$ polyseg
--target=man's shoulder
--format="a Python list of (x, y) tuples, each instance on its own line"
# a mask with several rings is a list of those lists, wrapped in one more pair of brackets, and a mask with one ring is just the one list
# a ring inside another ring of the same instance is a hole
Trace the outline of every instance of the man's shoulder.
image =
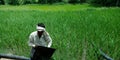
[(49, 35), (49, 34), (46, 30), (44, 33), (45, 36)]

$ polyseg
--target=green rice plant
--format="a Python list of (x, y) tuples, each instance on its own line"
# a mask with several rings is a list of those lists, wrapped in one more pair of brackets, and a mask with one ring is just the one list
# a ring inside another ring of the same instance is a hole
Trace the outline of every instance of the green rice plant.
[[(30, 49), (30, 48), (27, 43), (29, 35), (31, 32), (36, 30), (36, 25), (38, 22), (42, 22), (45, 23), (46, 27), (46, 29), (49, 33), (53, 40), (53, 43), (52, 48), (56, 48), (57, 49), (53, 57), (56, 60), (82, 60), (84, 55), (86, 60), (97, 60), (94, 50), (89, 41), (90, 41), (94, 42), (96, 46), (103, 50), (105, 53), (111, 57), (116, 60), (119, 60), (120, 48), (119, 49), (120, 39), (120, 26), (119, 28), (120, 22), (119, 23), (120, 15), (120, 9), (118, 8), (90, 8), (88, 7), (84, 9), (72, 10), (64, 9), (67, 11), (60, 10), (56, 10), (56, 12), (53, 8), (53, 11), (45, 10), (47, 11), (42, 10), (42, 11), (33, 6), (29, 6), (30, 7), (35, 8), (37, 9), (33, 10), (28, 10), (22, 9), (20, 10), (18, 7), (16, 10), (12, 10), (10, 7), (12, 6), (7, 6), (10, 9), (4, 10), (3, 6), (1, 9), (0, 7), (0, 53), (10, 53), (12, 54), (25, 56), (29, 57)], [(39, 9), (41, 9), (49, 6), (38, 6), (36, 7), (42, 7)], [(86, 53), (87, 54), (83, 54), (84, 49)], [(21, 8), (24, 7), (26, 7), (26, 6), (21, 6)], [(26, 9), (28, 8), (28, 6), (27, 7)], [(87, 46), (86, 48), (84, 47)]]

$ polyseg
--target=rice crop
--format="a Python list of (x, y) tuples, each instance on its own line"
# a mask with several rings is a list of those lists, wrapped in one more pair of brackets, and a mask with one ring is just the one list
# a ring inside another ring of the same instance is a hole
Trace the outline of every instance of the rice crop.
[[(97, 60), (97, 56), (95, 56), (95, 53), (94, 48), (91, 44), (90, 41), (94, 43), (98, 48), (102, 49), (105, 53), (111, 57), (116, 60), (120, 60), (119, 53), (120, 55), (120, 50), (119, 46), (120, 42), (120, 8), (113, 8), (115, 7), (109, 8), (105, 8), (107, 7), (101, 8), (92, 7), (81, 9), (76, 9), (72, 10), (63, 8), (65, 10), (62, 10), (63, 5), (61, 8), (61, 10), (43, 10), (41, 12), (42, 7), (40, 8), (28, 10), (23, 10), (26, 8), (20, 9), (19, 8), (17, 9), (18, 10), (9, 8), (11, 6), (6, 6), (10, 9), (5, 10), (2, 6), (2, 8), (0, 8), (0, 53), (8, 53), (23, 56), (29, 57), (30, 49), (30, 48), (27, 43), (28, 42), (28, 38), (30, 33), (36, 30), (36, 24), (40, 22), (44, 23), (46, 25), (46, 29), (49, 33), (53, 41), (52, 48), (56, 48), (57, 49), (53, 57), (56, 60), (82, 60), (83, 58), (87, 60)], [(78, 5), (77, 8), (80, 8)], [(22, 5), (21, 8), (23, 7)], [(46, 7), (45, 5), (44, 8)]]

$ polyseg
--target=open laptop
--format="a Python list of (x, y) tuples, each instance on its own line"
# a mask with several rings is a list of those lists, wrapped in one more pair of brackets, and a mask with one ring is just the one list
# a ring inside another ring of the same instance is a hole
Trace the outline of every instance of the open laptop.
[(35, 50), (34, 56), (41, 56), (49, 58), (52, 56), (56, 49), (52, 48), (45, 47), (39, 46), (35, 48), (36, 52)]

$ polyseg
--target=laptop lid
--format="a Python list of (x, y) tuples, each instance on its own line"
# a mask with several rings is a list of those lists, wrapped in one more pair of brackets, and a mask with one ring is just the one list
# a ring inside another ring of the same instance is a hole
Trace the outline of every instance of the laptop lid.
[(39, 46), (35, 48), (35, 51), (34, 55), (37, 56), (41, 56), (50, 58), (52, 56), (56, 49), (52, 48), (45, 47)]

